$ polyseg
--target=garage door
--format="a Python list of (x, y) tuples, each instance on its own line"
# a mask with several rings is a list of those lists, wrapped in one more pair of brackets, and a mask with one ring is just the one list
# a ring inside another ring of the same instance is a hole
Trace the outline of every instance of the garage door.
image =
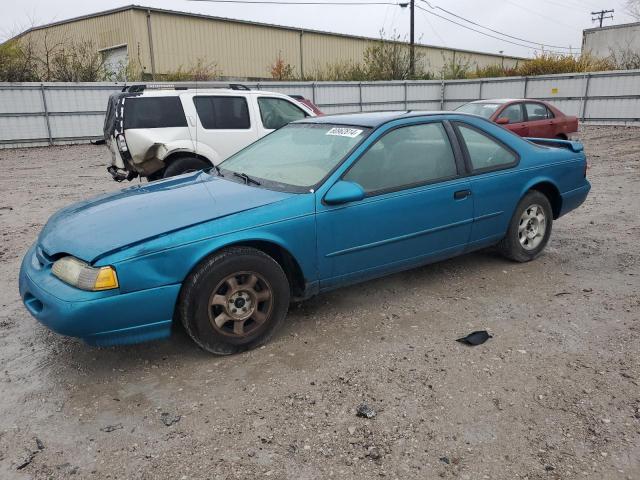
[(104, 66), (107, 73), (111, 80), (126, 80), (126, 68), (128, 64), (128, 56), (127, 45), (103, 50), (102, 51), (104, 62)]

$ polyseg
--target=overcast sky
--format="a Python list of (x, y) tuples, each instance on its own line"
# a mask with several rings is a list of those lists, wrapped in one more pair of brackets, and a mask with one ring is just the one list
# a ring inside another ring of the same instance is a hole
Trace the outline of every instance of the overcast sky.
[[(583, 29), (593, 27), (590, 14), (592, 10), (615, 9), (613, 23), (626, 23), (634, 20), (624, 11), (625, 0), (428, 0), (433, 7), (441, 7), (484, 26), (523, 39), (561, 47), (580, 48)], [(360, 6), (328, 5), (287, 5), (225, 4), (183, 0), (137, 0), (137, 4), (174, 10), (194, 12), (224, 17), (351, 34), (377, 37), (381, 28), (386, 32), (395, 31), (404, 38), (409, 36), (409, 10), (396, 5), (364, 5)], [(2, 14), (0, 18), (0, 33), (4, 39), (32, 24), (42, 24), (131, 4), (134, 0), (22, 0), (18, 1), (2, 0)], [(502, 50), (506, 54), (530, 56), (534, 53), (532, 49), (507, 43), (467, 30), (420, 10), (416, 10), (416, 38), (422, 43), (497, 53)], [(439, 15), (449, 16), (440, 10), (431, 10), (424, 0), (416, 0), (416, 4)], [(402, 3), (409, 0), (348, 0), (353, 1), (385, 1)], [(612, 24), (610, 19), (604, 24)]]

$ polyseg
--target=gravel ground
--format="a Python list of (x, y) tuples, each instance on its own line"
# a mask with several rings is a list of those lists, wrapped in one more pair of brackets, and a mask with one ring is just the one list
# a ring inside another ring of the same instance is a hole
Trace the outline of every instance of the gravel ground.
[[(0, 363), (0, 478), (165, 479), (251, 479), (264, 476), (279, 479), (375, 478), (548, 479), (640, 479), (640, 214), (640, 129), (587, 126), (582, 133), (591, 165), (592, 193), (583, 207), (558, 221), (545, 254), (531, 264), (513, 264), (490, 252), (481, 252), (322, 295), (293, 308), (284, 327), (266, 347), (234, 357), (216, 358), (199, 351), (179, 328), (170, 340), (130, 347), (99, 349), (52, 333), (35, 322), (22, 306), (16, 289), (20, 259), (50, 215), (64, 205), (118, 187), (104, 171), (108, 158), (106, 147), (82, 146), (0, 151), (3, 174), (0, 178)], [(474, 349), (455, 342), (455, 338), (484, 327), (495, 337)], [(356, 417), (356, 407), (364, 401), (378, 413), (373, 419)]]

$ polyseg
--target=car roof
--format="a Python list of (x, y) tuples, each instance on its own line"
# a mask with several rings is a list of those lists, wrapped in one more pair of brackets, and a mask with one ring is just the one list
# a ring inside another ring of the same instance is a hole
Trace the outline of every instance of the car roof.
[(142, 92), (140, 96), (176, 96), (187, 93), (198, 93), (224, 95), (231, 95), (238, 96), (262, 94), (291, 98), (287, 95), (277, 92), (261, 90), (248, 90), (219, 88), (177, 88), (159, 88), (147, 89)]
[(459, 112), (437, 111), (382, 111), (357, 113), (335, 114), (316, 117), (308, 117), (293, 123), (306, 123), (329, 124), (348, 125), (374, 128), (391, 121), (406, 118), (426, 116), (431, 116), (443, 114), (468, 115)]
[(530, 102), (547, 103), (542, 100), (535, 99), (513, 98), (504, 98), (502, 99), (486, 99), (474, 101), (469, 103), (477, 104), (481, 104), (485, 103), (490, 104), (504, 104), (516, 102)]
[(502, 104), (514, 102), (518, 101), (522, 101), (523, 99), (502, 98), (504, 99), (484, 99), (471, 102), (469, 103), (478, 104), (486, 103), (491, 104)]

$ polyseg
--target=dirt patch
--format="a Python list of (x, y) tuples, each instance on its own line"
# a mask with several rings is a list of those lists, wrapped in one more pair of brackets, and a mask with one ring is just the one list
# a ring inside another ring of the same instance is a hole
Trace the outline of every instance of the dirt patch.
[[(198, 350), (178, 328), (171, 340), (122, 348), (98, 349), (52, 333), (35, 322), (22, 306), (17, 291), (18, 262), (50, 215), (65, 204), (123, 186), (111, 181), (105, 170), (108, 159), (107, 148), (90, 145), (1, 151), (0, 242), (0, 478), (242, 479), (264, 477), (283, 479), (371, 478), (554, 479), (581, 478), (640, 479), (640, 214), (640, 129), (589, 126), (583, 130), (593, 190), (585, 205), (556, 223), (549, 247), (541, 258), (529, 264), (513, 264), (490, 252), (477, 253), (323, 295), (293, 308), (284, 327), (265, 348), (228, 358), (214, 358)], [(454, 341), (470, 332), (486, 328), (494, 337), (475, 348)], [(357, 417), (356, 410), (363, 402), (377, 414), (372, 418)]]

